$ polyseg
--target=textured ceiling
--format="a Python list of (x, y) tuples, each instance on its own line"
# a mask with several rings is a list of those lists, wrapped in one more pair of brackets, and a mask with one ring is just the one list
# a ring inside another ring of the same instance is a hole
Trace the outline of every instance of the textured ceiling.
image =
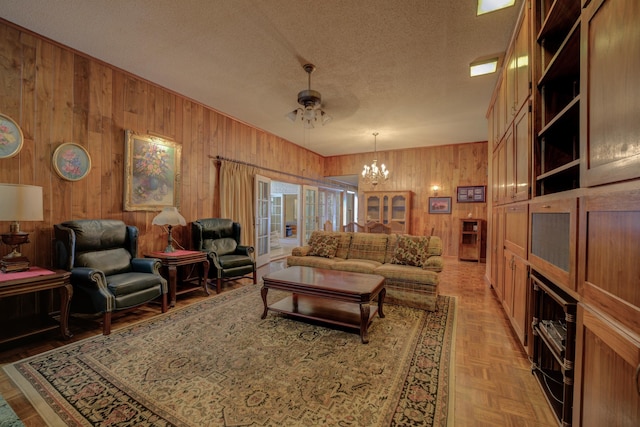
[[(373, 132), (379, 132), (377, 147), (379, 151), (415, 147), (482, 141), (487, 139), (486, 113), (497, 75), (468, 78), (468, 64), (476, 58), (506, 50), (523, 0), (518, 0), (515, 7), (475, 17), (476, 0), (84, 0), (0, 0), (0, 17), (191, 98), (228, 115), (326, 156), (373, 151)], [(307, 88), (307, 75), (301, 65), (309, 62), (318, 67), (311, 77), (311, 88), (322, 93), (323, 109), (334, 118), (329, 124), (305, 131), (300, 122), (290, 123), (284, 115), (297, 107), (297, 92)]]

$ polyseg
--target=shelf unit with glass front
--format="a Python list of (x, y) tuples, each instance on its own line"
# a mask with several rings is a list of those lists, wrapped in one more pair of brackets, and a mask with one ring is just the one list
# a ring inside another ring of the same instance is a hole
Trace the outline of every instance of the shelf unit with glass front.
[(390, 226), (394, 233), (399, 233), (410, 234), (411, 191), (365, 191), (364, 196), (365, 206), (364, 210), (366, 215), (365, 222), (379, 222), (384, 224)]
[(540, 66), (537, 86), (539, 94), (539, 123), (534, 150), (534, 158), (535, 192), (537, 196), (566, 191), (580, 187), (580, 16), (580, 0), (537, 0), (537, 20), (539, 24), (537, 42), (539, 48)]

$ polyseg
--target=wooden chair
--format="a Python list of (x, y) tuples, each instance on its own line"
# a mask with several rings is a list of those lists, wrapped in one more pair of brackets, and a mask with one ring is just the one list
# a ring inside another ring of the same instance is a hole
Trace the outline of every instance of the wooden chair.
[(351, 222), (344, 226), (343, 227), (343, 231), (348, 232), (364, 232), (365, 230), (365, 226), (361, 225), (356, 222)]
[(327, 220), (324, 224), (323, 228), (325, 232), (326, 231), (333, 231), (333, 226), (332, 222)]
[(374, 233), (391, 234), (391, 227), (388, 226), (382, 223), (376, 222), (369, 222), (371, 223), (367, 223), (366, 230), (366, 231), (370, 233)]

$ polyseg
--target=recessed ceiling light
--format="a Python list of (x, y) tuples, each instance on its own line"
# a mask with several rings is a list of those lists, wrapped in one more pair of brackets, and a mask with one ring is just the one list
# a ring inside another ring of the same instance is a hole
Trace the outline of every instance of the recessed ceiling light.
[(495, 56), (488, 58), (478, 59), (474, 61), (470, 64), (470, 77), (480, 76), (481, 75), (490, 74), (496, 72), (500, 58), (499, 56)]
[(515, 0), (478, 0), (477, 15), (481, 15), (487, 13), (501, 9), (515, 5)]

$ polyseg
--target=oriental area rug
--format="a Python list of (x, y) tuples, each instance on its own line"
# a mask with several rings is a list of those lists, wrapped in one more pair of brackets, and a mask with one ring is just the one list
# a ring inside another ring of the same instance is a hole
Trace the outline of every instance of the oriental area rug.
[[(259, 285), (247, 285), (116, 331), (110, 335), (92, 337), (4, 366), (5, 371), (25, 394), (43, 418), (52, 426), (425, 426), (448, 426), (448, 416), (453, 414), (452, 344), (455, 340), (455, 297), (439, 296), (437, 311), (432, 312), (392, 305), (384, 305), (385, 318), (375, 317), (369, 329), (369, 344), (362, 344), (358, 333), (292, 319), (270, 311), (265, 320), (260, 319), (263, 309)], [(288, 295), (280, 292), (269, 292), (269, 303)]]

